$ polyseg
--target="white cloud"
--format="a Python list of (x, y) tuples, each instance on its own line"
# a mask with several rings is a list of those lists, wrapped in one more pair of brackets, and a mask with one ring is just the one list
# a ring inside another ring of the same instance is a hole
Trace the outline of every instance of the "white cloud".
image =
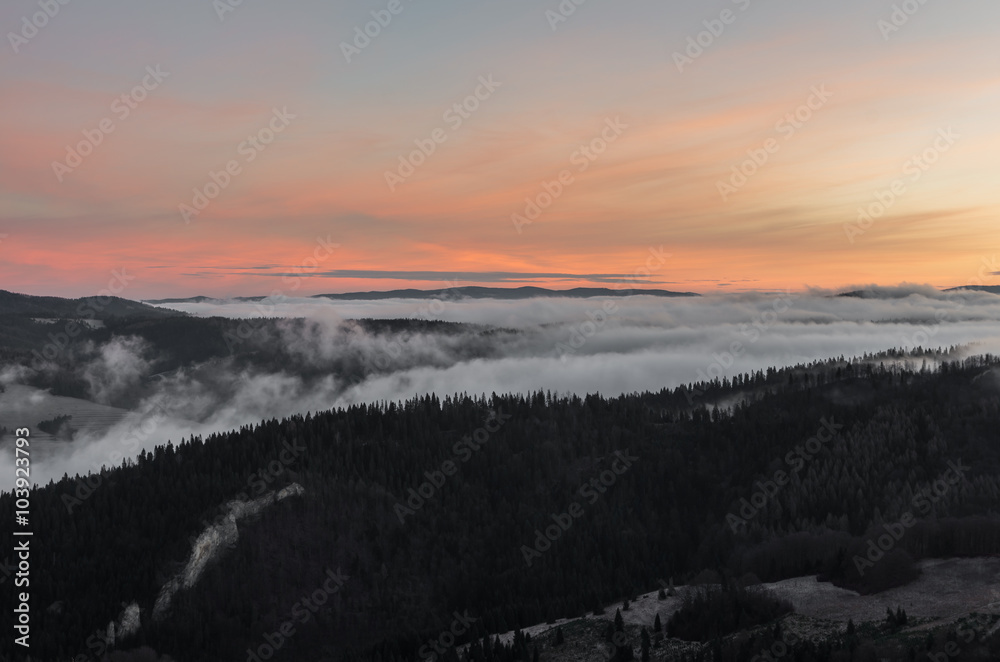
[[(665, 299), (645, 296), (620, 299), (451, 300), (435, 307), (436, 319), (510, 328), (517, 332), (484, 334), (481, 328), (466, 328), (445, 333), (422, 332), (403, 337), (369, 333), (342, 320), (360, 317), (395, 318), (416, 316), (428, 303), (410, 300), (344, 302), (310, 299), (290, 300), (267, 309), (266, 316), (304, 316), (308, 323), (283, 323), (275, 339), (313, 373), (306, 378), (291, 371), (272, 373), (236, 368), (226, 358), (175, 372), (159, 382), (156, 393), (140, 405), (139, 412), (100, 436), (82, 434), (67, 453), (36, 459), (33, 473), (42, 481), (111, 464), (113, 453), (128, 455), (181, 437), (227, 430), (264, 419), (362, 402), (406, 399), (418, 394), (531, 392), (540, 389), (563, 393), (616, 395), (621, 393), (677, 387), (707, 377), (722, 377), (844, 355), (848, 357), (918, 344), (927, 347), (969, 346), (968, 353), (1000, 352), (1000, 296), (972, 291), (958, 297), (920, 288), (876, 299), (834, 297), (820, 291), (786, 297), (750, 295)], [(98, 398), (128, 387), (148, 366), (148, 348), (133, 340), (117, 339), (104, 346), (89, 372)], [(256, 303), (191, 304), (183, 307), (196, 315), (238, 317), (260, 313)], [(359, 383), (348, 383), (333, 367), (364, 356), (379, 369)]]

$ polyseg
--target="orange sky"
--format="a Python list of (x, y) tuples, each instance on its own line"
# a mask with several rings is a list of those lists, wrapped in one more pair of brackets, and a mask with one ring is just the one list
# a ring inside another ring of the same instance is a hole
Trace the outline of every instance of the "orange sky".
[[(409, 5), (349, 63), (340, 47), (381, 3), (345, 7), (304, 1), (279, 8), (247, 3), (221, 20), (211, 11), (164, 10), (107, 0), (86, 8), (68, 5), (34, 38), (0, 55), (0, 288), (31, 293), (82, 296), (104, 289), (114, 269), (133, 275), (123, 297), (265, 294), (295, 285), (295, 294), (459, 285), (609, 286), (647, 267), (650, 248), (671, 254), (643, 279), (650, 287), (701, 292), (911, 282), (948, 286), (966, 284), (997, 251), (999, 234), (1000, 57), (994, 43), (998, 6), (926, 4), (896, 31), (884, 31), (893, 6), (849, 1), (836, 6), (791, 8), (757, 2), (588, 4), (552, 29), (543, 3)], [(419, 146), (433, 152), (391, 191), (385, 176)], [(103, 137), (71, 172), (53, 163), (67, 163), (67, 148), (88, 139), (83, 132)], [(0, 9), (0, 24), (16, 27), (32, 5), (17, 2)], [(673, 53), (685, 51), (690, 37), (710, 44), (679, 71)], [(195, 216), (195, 193), (214, 183), (227, 185)], [(556, 197), (531, 224), (524, 223), (528, 198), (543, 202)], [(732, 20), (716, 37), (706, 31), (724, 9)], [(857, 226), (859, 207), (878, 212), (882, 215)], [(125, 117), (120, 95), (134, 94)]]

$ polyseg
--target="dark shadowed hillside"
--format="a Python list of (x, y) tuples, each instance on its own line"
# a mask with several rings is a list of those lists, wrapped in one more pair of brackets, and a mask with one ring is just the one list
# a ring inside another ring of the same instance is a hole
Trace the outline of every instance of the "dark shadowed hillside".
[(0, 315), (15, 315), (41, 318), (104, 319), (115, 317), (147, 317), (158, 318), (181, 315), (184, 313), (152, 306), (114, 296), (95, 296), (76, 299), (26, 295), (0, 290)]
[[(673, 576), (679, 583), (704, 571), (768, 580), (815, 573), (864, 591), (878, 591), (906, 580), (914, 558), (1000, 554), (996, 493), (1000, 493), (1000, 401), (996, 359), (987, 357), (914, 372), (895, 368), (892, 356), (869, 362), (843, 362), (757, 373), (692, 389), (618, 397), (554, 398), (550, 394), (416, 399), (406, 403), (366, 406), (264, 422), (229, 433), (167, 446), (87, 482), (69, 478), (34, 492), (34, 517), (45, 525), (35, 553), (46, 565), (35, 591), (36, 620), (50, 636), (33, 651), (36, 661), (88, 653), (87, 638), (136, 601), (143, 627), (119, 646), (148, 645), (179, 660), (236, 659), (282, 625), (300, 602), (339, 569), (347, 578), (285, 644), (276, 659), (340, 659), (351, 650), (361, 659), (416, 660), (420, 645), (450, 624), (456, 611), (473, 615), (475, 636), (588, 612)], [(210, 522), (225, 522), (223, 505), (233, 497), (246, 501), (295, 483), (304, 490), (238, 523), (238, 538), (212, 548), (220, 554), (192, 587), (179, 591), (159, 621), (152, 616), (161, 587), (186, 564), (193, 541)], [(868, 540), (911, 512), (914, 518), (889, 559), (876, 561), (877, 570), (857, 577), (855, 556), (864, 553)], [(916, 500), (956, 463), (969, 468), (956, 485), (931, 499)], [(0, 517), (12, 518), (13, 501), (0, 498)], [(739, 402), (726, 411), (702, 405), (723, 400)]]

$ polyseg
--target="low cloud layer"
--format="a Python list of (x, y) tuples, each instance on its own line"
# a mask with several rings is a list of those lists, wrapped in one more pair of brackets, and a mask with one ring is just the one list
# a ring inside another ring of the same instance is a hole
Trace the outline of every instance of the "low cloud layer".
[(136, 385), (144, 377), (149, 374), (150, 364), (146, 357), (149, 352), (145, 342), (136, 337), (116, 337), (99, 348), (98, 356), (84, 367), (83, 376), (89, 386), (93, 399), (100, 403), (110, 403)]
[[(825, 292), (670, 299), (640, 296), (626, 298), (434, 301), (400, 300), (334, 302), (322, 299), (286, 299), (279, 302), (198, 303), (171, 306), (199, 316), (305, 318), (251, 333), (245, 342), (276, 342), (296, 358), (296, 366), (273, 371), (242, 367), (226, 357), (161, 376), (152, 391), (131, 414), (108, 431), (87, 433), (34, 459), (33, 476), (42, 481), (122, 463), (121, 459), (173, 439), (228, 429), (270, 418), (364, 402), (405, 399), (420, 394), (531, 392), (540, 389), (561, 393), (618, 395), (627, 392), (669, 388), (701, 380), (840, 356), (849, 357), (891, 349), (964, 347), (963, 353), (1000, 353), (1000, 296), (982, 292), (940, 293), (930, 288), (912, 287), (877, 292), (876, 297), (837, 297)], [(93, 400), (102, 402), (143, 378), (155, 362), (147, 346), (135, 339), (117, 338), (102, 347), (90, 370)], [(356, 318), (440, 320), (478, 325), (408, 333), (374, 332), (343, 321)], [(361, 379), (346, 377), (341, 367), (349, 360), (366, 368)], [(2, 476), (0, 489), (10, 489), (9, 476)]]

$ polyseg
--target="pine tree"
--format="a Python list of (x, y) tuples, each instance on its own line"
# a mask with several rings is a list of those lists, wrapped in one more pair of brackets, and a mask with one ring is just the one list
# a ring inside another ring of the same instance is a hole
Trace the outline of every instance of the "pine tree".
[(650, 658), (650, 637), (648, 631), (644, 628), (641, 629), (641, 662), (649, 662)]
[(853, 619), (849, 619), (847, 626), (846, 636), (850, 637), (854, 637), (856, 632), (855, 624), (853, 623)]
[(631, 646), (626, 642), (625, 644), (616, 648), (616, 653), (614, 657), (615, 662), (628, 662), (634, 659), (634, 653)]
[(654, 620), (653, 629), (654, 633), (658, 633), (662, 632), (662, 626), (661, 619), (659, 613), (657, 613)]
[(624, 631), (624, 624), (622, 615), (620, 609), (616, 611), (614, 622), (615, 630), (622, 632)]
[(563, 632), (561, 626), (556, 629), (555, 640), (553, 646), (558, 646), (563, 645), (565, 641)]

